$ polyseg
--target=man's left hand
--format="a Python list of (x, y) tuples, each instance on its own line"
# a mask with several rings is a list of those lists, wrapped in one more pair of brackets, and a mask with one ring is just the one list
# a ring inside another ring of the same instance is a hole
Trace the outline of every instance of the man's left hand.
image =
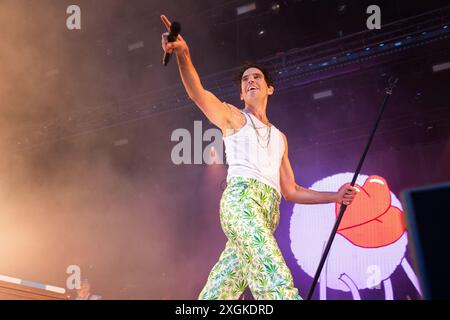
[(353, 201), (357, 193), (356, 189), (349, 184), (347, 184), (341, 188), (337, 193), (337, 202), (341, 204), (348, 205), (350, 205)]

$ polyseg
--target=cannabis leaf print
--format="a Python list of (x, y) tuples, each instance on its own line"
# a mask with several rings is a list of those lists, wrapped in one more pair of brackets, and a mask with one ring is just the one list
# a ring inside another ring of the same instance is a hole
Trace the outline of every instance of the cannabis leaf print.
[(294, 286), (292, 276), (286, 264), (273, 234), (279, 222), (279, 212), (280, 194), (273, 188), (255, 179), (239, 177), (232, 177), (222, 196), (220, 204), (220, 217), (222, 228), (228, 239), (226, 246), (219, 259), (210, 272), (207, 282), (200, 294), (198, 299), (225, 300), (238, 299), (248, 285), (256, 299), (302, 299)]

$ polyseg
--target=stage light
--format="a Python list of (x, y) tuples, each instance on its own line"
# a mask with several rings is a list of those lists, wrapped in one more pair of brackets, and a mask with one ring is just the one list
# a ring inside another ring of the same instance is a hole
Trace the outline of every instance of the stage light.
[(450, 69), (450, 62), (444, 62), (446, 63), (436, 64), (438, 65), (433, 65), (432, 68), (433, 72), (437, 72), (445, 70)]
[(137, 49), (140, 48), (144, 47), (144, 43), (143, 41), (139, 41), (128, 45), (128, 51), (132, 51)]
[(257, 32), (257, 36), (261, 38), (265, 36), (267, 32), (266, 31), (263, 27), (259, 27), (261, 28), (258, 28)]
[(55, 68), (55, 69), (48, 70), (45, 74), (45, 77), (50, 77), (55, 76), (59, 74), (59, 69)]
[(236, 9), (237, 15), (241, 15), (252, 11), (256, 10), (256, 3), (254, 2), (244, 5), (240, 6), (237, 8)]
[(273, 2), (271, 6), (271, 11), (276, 14), (278, 14), (279, 13), (281, 8), (279, 3), (277, 2)]
[(384, 43), (380, 43), (379, 46), (382, 47), (384, 46)]
[(394, 46), (399, 46), (403, 43), (400, 41), (396, 42), (395, 41)]
[(318, 92), (313, 94), (313, 99), (316, 100), (324, 98), (333, 96), (333, 91), (331, 90), (326, 90), (324, 91)]
[(119, 140), (118, 140), (114, 142), (114, 146), (120, 146), (128, 144), (128, 139), (124, 138)]
[(447, 29), (448, 27), (449, 26), (445, 25), (444, 24), (443, 29)]
[(340, 13), (344, 13), (346, 10), (347, 6), (346, 4), (342, 4), (338, 6), (338, 10)]

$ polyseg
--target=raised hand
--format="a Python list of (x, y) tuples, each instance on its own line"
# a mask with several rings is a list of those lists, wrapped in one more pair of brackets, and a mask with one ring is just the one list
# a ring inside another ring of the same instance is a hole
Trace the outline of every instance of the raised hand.
[(165, 15), (161, 15), (161, 19), (163, 23), (167, 29), (168, 32), (163, 33), (162, 36), (161, 45), (162, 43), (162, 49), (166, 52), (170, 53), (170, 54), (174, 52), (177, 54), (187, 51), (188, 49), (186, 42), (184, 40), (181, 35), (178, 35), (176, 41), (172, 42), (168, 42), (167, 38), (169, 34), (171, 23)]

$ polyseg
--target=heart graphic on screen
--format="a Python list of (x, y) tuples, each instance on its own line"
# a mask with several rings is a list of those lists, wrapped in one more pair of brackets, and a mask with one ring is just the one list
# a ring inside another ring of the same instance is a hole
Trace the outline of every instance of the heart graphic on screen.
[[(399, 239), (405, 231), (405, 228), (402, 217), (402, 211), (398, 208), (391, 205), (391, 195), (388, 184), (385, 179), (379, 176), (369, 176), (366, 180), (363, 186), (355, 185), (355, 188), (359, 191), (353, 202), (346, 210), (339, 226), (338, 233), (355, 245), (366, 248), (372, 248), (383, 247), (393, 243)], [(341, 205), (336, 203), (335, 211), (337, 217), (339, 213)]]

